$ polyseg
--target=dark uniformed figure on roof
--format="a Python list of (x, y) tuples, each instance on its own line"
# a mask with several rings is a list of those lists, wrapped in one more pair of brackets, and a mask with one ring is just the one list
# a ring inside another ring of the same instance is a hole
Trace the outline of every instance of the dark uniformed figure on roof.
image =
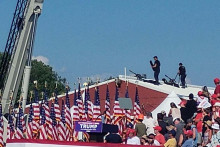
[(186, 72), (185, 65), (184, 67), (182, 63), (179, 63), (179, 69), (178, 73), (180, 77), (181, 81), (182, 88), (185, 88), (186, 87), (185, 80), (186, 76)]
[(160, 68), (160, 61), (159, 61), (157, 56), (155, 56), (153, 57), (155, 61), (153, 65), (152, 61), (150, 61), (151, 66), (154, 72), (155, 84), (158, 85), (159, 85), (159, 80), (158, 76), (159, 78)]

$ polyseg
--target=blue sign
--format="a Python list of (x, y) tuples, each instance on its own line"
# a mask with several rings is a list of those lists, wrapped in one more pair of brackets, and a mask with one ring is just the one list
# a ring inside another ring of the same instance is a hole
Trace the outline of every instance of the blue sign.
[(76, 121), (75, 124), (75, 129), (76, 131), (89, 132), (102, 132), (102, 122), (88, 121)]

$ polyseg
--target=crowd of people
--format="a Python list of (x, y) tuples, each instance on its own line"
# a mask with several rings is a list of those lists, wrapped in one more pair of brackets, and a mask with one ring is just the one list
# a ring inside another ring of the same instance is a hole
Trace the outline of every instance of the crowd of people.
[[(139, 114), (137, 119), (135, 125), (128, 124), (128, 128), (124, 131), (122, 136), (114, 133), (111, 133), (104, 137), (105, 142), (114, 143), (118, 143), (138, 145), (151, 145), (155, 146), (176, 147), (193, 147), (200, 146), (215, 147), (220, 144), (220, 82), (220, 78), (215, 78), (214, 82), (216, 86), (214, 94), (210, 94), (206, 86), (203, 87), (198, 93), (198, 98), (195, 99), (194, 95), (191, 93), (188, 100), (183, 99), (179, 104), (170, 103), (170, 110), (167, 115), (164, 110), (157, 114), (156, 120), (152, 118), (151, 112), (147, 112), (145, 116), (143, 114)], [(179, 105), (179, 107), (176, 106)]]

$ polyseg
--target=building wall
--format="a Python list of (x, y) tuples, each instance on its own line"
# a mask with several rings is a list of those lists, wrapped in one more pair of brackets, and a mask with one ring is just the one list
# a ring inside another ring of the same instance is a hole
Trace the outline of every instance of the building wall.
[[(149, 89), (145, 87), (139, 86), (135, 84), (131, 83), (128, 83), (128, 88), (129, 96), (132, 100), (132, 102), (133, 104), (135, 99), (136, 85), (138, 89), (138, 91), (140, 104), (143, 109), (143, 112), (150, 111), (150, 112), (154, 110), (167, 96), (167, 95), (168, 94)], [(99, 86), (99, 94), (100, 98), (101, 110), (103, 113), (105, 110), (105, 104), (106, 94), (107, 84), (103, 84)], [(111, 82), (109, 83), (108, 83), (110, 99), (110, 104), (112, 109), (113, 107), (115, 98), (116, 86), (115, 88), (116, 83), (115, 82)], [(125, 81), (121, 81), (121, 84), (118, 89), (119, 91), (119, 97), (125, 97), (126, 87), (126, 83)], [(92, 102), (94, 102), (95, 92), (95, 87), (91, 87), (93, 88), (90, 88), (90, 97)], [(71, 94), (69, 94), (70, 104), (71, 107), (73, 104), (74, 97), (74, 93), (71, 92)], [(65, 102), (65, 96), (61, 96), (63, 97), (59, 97), (58, 103), (61, 109), (62, 100), (63, 98)], [(85, 93), (84, 92), (82, 89), (81, 94)], [(26, 109), (26, 114), (28, 111), (28, 109)], [(48, 104), (51, 105), (51, 102)]]

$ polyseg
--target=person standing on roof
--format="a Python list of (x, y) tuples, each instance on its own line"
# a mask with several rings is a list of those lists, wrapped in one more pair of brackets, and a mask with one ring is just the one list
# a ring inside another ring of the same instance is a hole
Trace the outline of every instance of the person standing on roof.
[(177, 74), (179, 74), (181, 81), (182, 88), (185, 88), (186, 87), (185, 83), (186, 73), (185, 65), (184, 67), (182, 63), (179, 63), (179, 70)]
[(155, 56), (153, 57), (155, 61), (153, 65), (152, 61), (150, 61), (151, 66), (154, 72), (155, 84), (158, 85), (159, 85), (159, 80), (160, 66), (160, 61), (159, 61), (157, 56)]

